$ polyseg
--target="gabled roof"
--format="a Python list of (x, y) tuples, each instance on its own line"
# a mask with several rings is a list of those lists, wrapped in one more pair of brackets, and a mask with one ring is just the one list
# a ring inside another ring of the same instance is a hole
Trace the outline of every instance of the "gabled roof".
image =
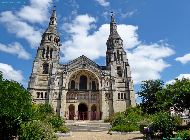
[(71, 65), (76, 63), (77, 62), (81, 62), (85, 64), (86, 63), (90, 64), (98, 68), (100, 68), (100, 66), (93, 61), (87, 57), (83, 55), (69, 62), (67, 65)]

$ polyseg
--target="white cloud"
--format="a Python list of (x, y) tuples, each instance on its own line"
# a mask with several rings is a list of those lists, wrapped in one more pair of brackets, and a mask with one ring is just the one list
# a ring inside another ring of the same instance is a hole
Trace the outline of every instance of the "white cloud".
[[(149, 44), (144, 44), (140, 41), (137, 33), (138, 29), (137, 26), (121, 24), (122, 25), (118, 25), (118, 32), (123, 40), (125, 50), (129, 49), (130, 51), (127, 53), (131, 67), (132, 71), (132, 76), (136, 84), (144, 80), (151, 79), (156, 79), (161, 77), (160, 73), (166, 68), (171, 66), (163, 59), (170, 56), (175, 53), (174, 52), (167, 43), (161, 42)], [(109, 24), (103, 24), (97, 29), (93, 33), (94, 26), (94, 22), (96, 22), (95, 18), (91, 17), (88, 15), (81, 15), (76, 17), (71, 23), (64, 24), (64, 28), (66, 32), (70, 37), (69, 39), (62, 43), (62, 46), (61, 50), (64, 55), (65, 56), (61, 58), (63, 62), (74, 59), (82, 55), (84, 55), (93, 60), (97, 59), (101, 57), (105, 57), (106, 51), (106, 42), (108, 38), (109, 34)]]
[(96, 0), (100, 5), (106, 7), (110, 5), (110, 3), (105, 0)]
[[(179, 79), (180, 80), (184, 78), (189, 79), (190, 79), (190, 74), (180, 74), (180, 75), (175, 78), (175, 79)], [(172, 84), (176, 81), (174, 80), (169, 80), (171, 81), (167, 81), (166, 84)]]
[(187, 54), (181, 57), (178, 57), (174, 60), (181, 62), (183, 64), (185, 64), (189, 62), (190, 60), (190, 53)]
[(37, 46), (37, 44), (38, 46), (41, 39), (41, 33), (37, 30), (33, 29), (35, 28), (31, 26), (25, 22), (22, 21), (17, 17), (10, 11), (5, 11), (7, 12), (2, 12), (0, 15), (0, 22), (1, 22), (6, 26), (8, 31), (11, 33), (16, 34), (17, 37), (26, 39), (30, 44), (33, 47)]
[(134, 15), (137, 11), (138, 10), (136, 10), (132, 11), (123, 13), (121, 11), (121, 17), (124, 18), (130, 17)]
[(23, 83), (24, 78), (23, 77), (22, 72), (20, 70), (16, 70), (10, 65), (2, 63), (0, 63), (0, 71), (2, 71), (4, 79), (6, 79), (13, 80), (18, 82)]
[(131, 65), (132, 76), (135, 84), (139, 83), (144, 80), (154, 79), (158, 79), (162, 77), (161, 76), (160, 73), (166, 68), (170, 66), (167, 62), (164, 61), (164, 58), (171, 56), (174, 52), (173, 50), (169, 48), (168, 44), (163, 43), (159, 44), (160, 43), (155, 43), (149, 45), (141, 44), (136, 48), (129, 52), (128, 53), (129, 64)]
[[(39, 30), (40, 29), (35, 28), (34, 24), (33, 23), (40, 23), (40, 24), (48, 20), (48, 7), (50, 7), (52, 0), (30, 0), (30, 5), (26, 6), (23, 6), (18, 12), (6, 11), (0, 13), (0, 21), (7, 29), (10, 33), (15, 34), (16, 34), (16, 37), (25, 39), (29, 43), (31, 47), (35, 47), (38, 45), (39, 45), (41, 38), (41, 34)], [(32, 23), (33, 24), (31, 26), (28, 22)]]
[[(71, 60), (79, 56), (84, 55), (85, 55), (91, 59), (96, 59), (100, 57), (105, 57), (106, 47), (106, 41), (109, 35), (109, 24), (104, 24), (96, 31), (91, 34), (88, 33), (94, 28), (94, 26), (95, 18), (91, 17), (88, 15), (80, 15), (76, 17), (76, 18), (73, 22), (69, 24), (69, 23), (64, 24), (64, 30), (72, 37), (66, 41), (62, 43), (62, 48), (61, 50), (64, 55), (65, 56), (61, 60), (66, 61)], [(123, 25), (118, 25), (118, 31), (120, 35), (124, 41), (124, 47), (127, 48), (132, 48), (139, 44), (141, 42), (138, 40), (138, 36), (136, 32), (138, 28), (137, 26), (127, 25), (121, 24)], [(90, 49), (91, 51), (88, 50)], [(72, 52), (74, 53), (69, 53)]]
[(24, 6), (17, 14), (19, 17), (30, 22), (35, 23), (43, 23), (44, 21), (48, 21), (48, 14), (49, 16), (48, 10), (48, 6), (49, 8), (52, 2), (52, 0), (30, 0), (30, 5), (28, 6)]
[(30, 59), (31, 55), (27, 52), (26, 51), (22, 46), (22, 45), (17, 42), (13, 42), (15, 43), (10, 44), (6, 46), (6, 45), (0, 43), (0, 51), (5, 52), (11, 54), (13, 54), (18, 55), (18, 59), (19, 58), (27, 60)]

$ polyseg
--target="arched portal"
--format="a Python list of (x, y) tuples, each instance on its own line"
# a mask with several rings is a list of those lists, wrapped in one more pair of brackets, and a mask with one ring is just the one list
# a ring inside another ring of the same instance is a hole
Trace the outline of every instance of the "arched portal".
[(69, 107), (69, 120), (74, 120), (75, 114), (75, 106), (72, 104), (70, 104)]
[(81, 102), (78, 106), (78, 119), (81, 120), (87, 120), (88, 118), (88, 108), (86, 104), (82, 103)]
[(96, 115), (97, 111), (97, 108), (95, 104), (91, 106), (91, 120), (96, 120), (96, 119), (97, 113)]

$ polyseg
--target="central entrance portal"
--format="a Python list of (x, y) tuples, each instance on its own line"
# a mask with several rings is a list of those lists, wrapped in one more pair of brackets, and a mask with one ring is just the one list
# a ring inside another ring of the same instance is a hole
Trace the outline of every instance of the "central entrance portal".
[(86, 104), (82, 103), (81, 102), (78, 106), (78, 119), (81, 120), (87, 120), (88, 118), (88, 108)]

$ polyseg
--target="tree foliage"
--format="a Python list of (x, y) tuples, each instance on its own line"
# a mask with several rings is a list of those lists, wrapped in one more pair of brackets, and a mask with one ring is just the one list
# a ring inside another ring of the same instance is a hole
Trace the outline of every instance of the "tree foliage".
[(159, 111), (159, 108), (157, 108), (157, 103), (156, 105), (157, 100), (156, 96), (157, 92), (161, 91), (163, 88), (164, 82), (160, 80), (146, 80), (148, 81), (143, 81), (141, 85), (141, 91), (138, 92), (138, 94), (142, 99), (141, 107), (142, 107), (143, 112), (145, 112), (149, 114), (153, 114), (158, 111)]
[[(166, 88), (163, 89), (161, 93), (161, 95), (159, 95), (161, 104), (165, 104), (164, 108), (168, 108), (170, 106), (174, 106), (176, 110), (181, 111), (183, 111), (185, 109), (189, 109), (190, 107), (190, 101), (189, 103), (190, 95), (190, 80), (188, 79), (182, 78), (184, 79), (178, 80), (180, 79), (176, 79), (174, 83), (166, 85)], [(164, 99), (165, 97), (165, 101)]]
[(167, 112), (161, 112), (154, 114), (153, 121), (153, 123), (151, 124), (151, 128), (154, 133), (159, 132), (160, 132), (162, 137), (166, 137), (169, 138), (173, 135), (173, 131), (174, 131), (177, 125), (179, 125), (179, 123), (178, 118), (173, 117)]
[(52, 108), (49, 104), (42, 104), (38, 105), (32, 104), (32, 101), (30, 93), (22, 86), (18, 83), (14, 81), (11, 81), (3, 79), (3, 75), (0, 71), (0, 139), (10, 139), (14, 136), (18, 135), (20, 139), (27, 140), (37, 140), (41, 139), (48, 140), (53, 140), (54, 138), (54, 131), (66, 132), (69, 130), (65, 127), (64, 122), (64, 120), (60, 117), (56, 116)]
[(2, 76), (2, 73), (0, 73), (0, 134), (5, 136), (2, 137), (9, 137), (14, 136), (17, 134), (19, 127), (20, 129), (20, 124), (24, 121), (25, 121), (29, 120), (32, 114), (32, 103), (31, 96), (27, 90), (22, 86), (18, 83), (14, 81), (4, 80)]
[(30, 121), (22, 124), (21, 126), (19, 138), (21, 140), (43, 140), (41, 139), (46, 140), (56, 140), (57, 138), (55, 137), (53, 129), (51, 125), (47, 123), (45, 123), (39, 120), (32, 120), (34, 121)]

